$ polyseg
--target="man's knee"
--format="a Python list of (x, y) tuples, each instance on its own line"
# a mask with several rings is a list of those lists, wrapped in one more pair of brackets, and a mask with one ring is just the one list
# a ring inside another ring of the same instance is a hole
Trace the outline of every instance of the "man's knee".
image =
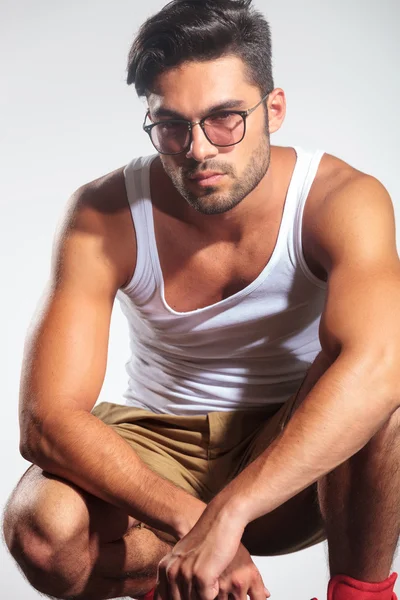
[(86, 573), (89, 569), (89, 549), (84, 533), (84, 518), (75, 512), (76, 506), (69, 507), (58, 502), (56, 498), (46, 498), (32, 490), (32, 494), (28, 496), (21, 481), (8, 501), (3, 518), (3, 533), (7, 547), (32, 586), (40, 592), (62, 598), (74, 595), (81, 585)]

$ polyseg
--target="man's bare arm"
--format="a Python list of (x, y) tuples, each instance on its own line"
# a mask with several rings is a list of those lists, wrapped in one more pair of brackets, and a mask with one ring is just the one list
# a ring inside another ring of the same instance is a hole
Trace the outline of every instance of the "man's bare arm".
[(202, 503), (152, 472), (118, 434), (90, 413), (99, 395), (105, 374), (111, 314), (116, 292), (129, 278), (136, 251), (134, 237), (127, 229), (128, 219), (121, 217), (127, 206), (115, 207), (115, 195), (102, 197), (102, 190), (82, 188), (74, 195), (54, 248), (51, 277), (41, 310), (27, 338), (21, 378), (20, 407), (21, 455), (44, 470), (62, 477), (98, 497), (125, 510), (129, 514), (155, 528), (179, 538), (191, 528), (205, 507)]
[(393, 207), (387, 192), (379, 182), (365, 175), (360, 175), (327, 198), (316, 223), (316, 229), (321, 250), (325, 257), (323, 265), (329, 274), (327, 301), (321, 322), (320, 335), (323, 350), (329, 360), (330, 366), (301, 404), (283, 432), (265, 452), (229, 484), (210, 504), (203, 516), (224, 513), (235, 515), (244, 525), (273, 510), (348, 459), (364, 446), (400, 406), (400, 393), (398, 369), (400, 362), (400, 269), (396, 246)]

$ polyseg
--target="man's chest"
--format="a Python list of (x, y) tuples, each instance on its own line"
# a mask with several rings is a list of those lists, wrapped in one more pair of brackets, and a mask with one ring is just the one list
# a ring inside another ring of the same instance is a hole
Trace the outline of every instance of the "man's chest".
[[(278, 240), (281, 245), (285, 246), (287, 240), (281, 238), (281, 227), (283, 203), (265, 221), (257, 226), (253, 233), (240, 242), (236, 243), (220, 240), (211, 242), (200, 235), (194, 228), (173, 220), (164, 218), (154, 210), (155, 242), (163, 279), (165, 300), (172, 309), (178, 312), (187, 312), (212, 305), (234, 295), (252, 284), (269, 265), (277, 249)], [(313, 256), (313, 246), (307, 227), (304, 227), (303, 251), (309, 268), (318, 276), (323, 275)]]

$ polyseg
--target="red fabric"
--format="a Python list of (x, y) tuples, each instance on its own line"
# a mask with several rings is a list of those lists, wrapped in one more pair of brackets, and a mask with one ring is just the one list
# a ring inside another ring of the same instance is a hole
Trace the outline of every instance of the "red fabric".
[[(328, 600), (397, 600), (397, 596), (393, 591), (394, 585), (397, 578), (397, 573), (393, 573), (390, 577), (384, 581), (379, 583), (374, 583), (362, 582), (345, 575), (337, 575), (330, 580), (328, 588)], [(155, 587), (144, 595), (140, 597), (140, 600), (153, 600)], [(316, 598), (311, 600), (317, 600)]]
[(393, 590), (395, 582), (397, 578), (397, 573), (393, 573), (385, 581), (377, 583), (363, 582), (346, 575), (335, 575), (330, 581), (328, 587), (328, 600), (398, 600)]
[(153, 600), (154, 592), (155, 592), (155, 588), (152, 589), (144, 595), (140, 596), (140, 600)]

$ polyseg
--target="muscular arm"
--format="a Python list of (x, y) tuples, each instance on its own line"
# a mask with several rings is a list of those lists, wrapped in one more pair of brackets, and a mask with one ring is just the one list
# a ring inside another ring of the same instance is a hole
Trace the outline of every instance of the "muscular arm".
[(135, 245), (123, 214), (127, 206), (115, 206), (115, 196), (98, 189), (83, 188), (73, 196), (54, 249), (51, 277), (41, 310), (27, 337), (21, 377), (20, 408), (21, 453), (27, 460), (36, 464), (44, 470), (69, 480), (94, 495), (125, 510), (129, 514), (155, 528), (179, 538), (190, 529), (204, 508), (202, 503), (152, 472), (138, 457), (129, 445), (109, 427), (90, 413), (98, 397), (105, 374), (111, 314), (116, 291), (129, 279), (132, 259), (135, 255)]
[(400, 270), (396, 247), (393, 208), (386, 190), (373, 178), (360, 174), (327, 197), (314, 226), (325, 268), (329, 275), (327, 300), (320, 327), (321, 345), (330, 362), (330, 366), (302, 403), (283, 432), (266, 451), (223, 490), (210, 505), (205, 514), (220, 510), (242, 515), (244, 525), (279, 506), (359, 451), (383, 425), (400, 405), (398, 366), (400, 361)]

